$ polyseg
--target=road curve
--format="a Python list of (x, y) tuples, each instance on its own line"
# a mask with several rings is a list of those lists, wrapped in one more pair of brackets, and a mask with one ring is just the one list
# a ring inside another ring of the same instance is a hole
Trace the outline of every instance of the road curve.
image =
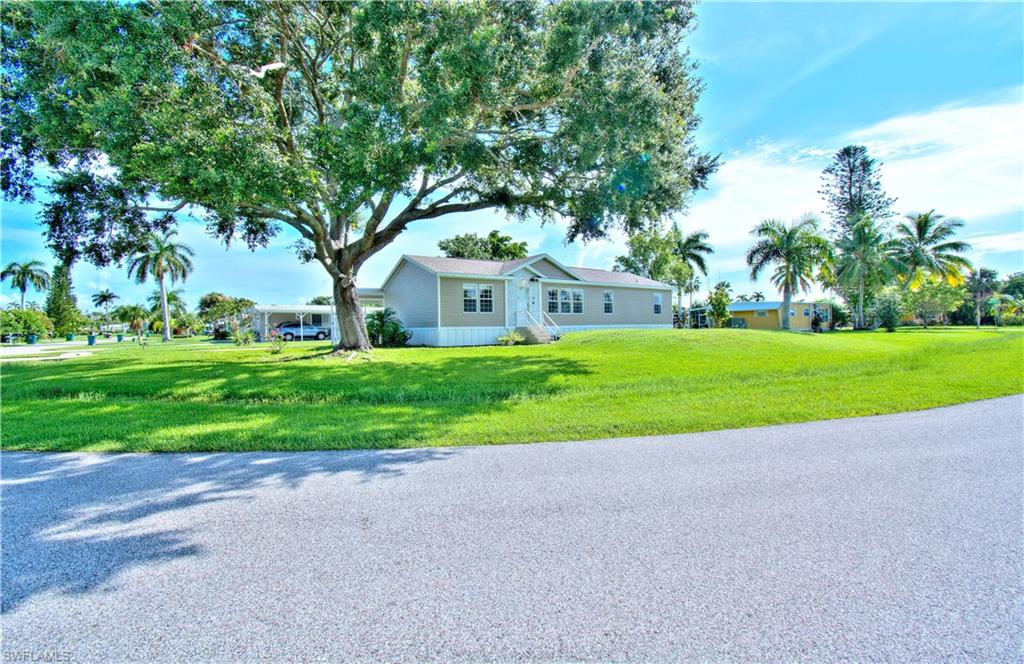
[(70, 661), (437, 660), (777, 660), (1020, 661), (1024, 617), (1024, 533), (1022, 529), (1022, 396), (1016, 396), (927, 411), (854, 419), (675, 436), (564, 443), (391, 451), (167, 455), (0, 454), (2, 501), (2, 652), (66, 656)]

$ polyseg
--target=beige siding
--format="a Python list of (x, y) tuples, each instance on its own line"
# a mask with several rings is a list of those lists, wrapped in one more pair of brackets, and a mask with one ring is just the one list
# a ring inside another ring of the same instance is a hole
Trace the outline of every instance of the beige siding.
[(436, 327), (438, 323), (437, 308), (437, 276), (409, 262), (404, 262), (388, 283), (384, 291), (385, 305), (393, 309), (406, 328)]
[[(441, 327), (486, 327), (505, 326), (505, 281), (482, 278), (469, 277), (463, 278), (450, 278), (442, 277), (440, 281), (441, 287), (440, 307), (441, 311)], [(468, 283), (477, 284), (489, 284), (493, 286), (494, 298), (494, 311), (489, 313), (464, 313), (463, 308), (463, 285)]]
[[(541, 282), (541, 306), (543, 311), (547, 312), (547, 291), (551, 288), (581, 288), (584, 292), (584, 310), (582, 314), (548, 314), (559, 326), (590, 325), (623, 325), (634, 324), (641, 325), (672, 324), (671, 305), (671, 292), (667, 290), (656, 290), (594, 286), (573, 286), (566, 284), (554, 284)], [(614, 313), (605, 315), (603, 305), (603, 293), (607, 289), (614, 293)], [(662, 314), (654, 315), (654, 293), (662, 293)]]
[(573, 280), (575, 278), (546, 259), (542, 259), (529, 266), (544, 275), (551, 278)]

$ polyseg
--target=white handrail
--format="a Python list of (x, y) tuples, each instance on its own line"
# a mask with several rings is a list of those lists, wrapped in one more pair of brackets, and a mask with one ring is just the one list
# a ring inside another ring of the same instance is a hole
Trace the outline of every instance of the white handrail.
[(552, 319), (546, 311), (542, 310), (541, 313), (544, 320), (551, 326), (555, 329), (555, 336), (561, 336), (560, 326)]
[(528, 309), (526, 309), (525, 312), (530, 323), (532, 323), (531, 327), (539, 331), (544, 331), (544, 327), (540, 324)]

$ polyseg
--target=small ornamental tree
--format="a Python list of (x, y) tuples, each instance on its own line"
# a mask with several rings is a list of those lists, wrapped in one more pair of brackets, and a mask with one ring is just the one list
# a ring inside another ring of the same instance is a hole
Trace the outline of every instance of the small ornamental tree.
[(730, 316), (728, 308), (730, 303), (730, 297), (727, 288), (722, 284), (718, 284), (709, 298), (708, 304), (711, 317), (715, 327), (723, 327), (728, 323)]
[(905, 311), (902, 291), (897, 287), (891, 286), (883, 289), (874, 302), (872, 308), (872, 317), (889, 332), (894, 332), (901, 322)]
[(703, 187), (718, 161), (694, 147), (695, 106), (701, 87), (682, 41), (695, 22), (692, 2), (256, 2), (150, 2), (63, 3), (7, 2), (2, 5), (3, 68), (2, 185), (7, 197), (31, 197), (33, 168), (44, 161), (55, 175), (43, 217), (50, 246), (67, 262), (79, 256), (102, 266), (139, 252), (148, 234), (168, 231), (180, 210), (204, 215), (212, 232), (226, 241), (237, 238), (253, 248), (265, 245), (286, 225), (299, 235), (299, 257), (318, 262), (331, 277), (343, 348), (364, 349), (370, 346), (355, 287), (360, 267), (413, 224), (467, 211), (497, 209), (513, 216), (568, 221), (568, 240), (602, 237), (613, 226), (632, 234), (653, 220), (683, 209), (690, 191)]
[(930, 322), (938, 321), (942, 316), (956, 309), (966, 296), (966, 290), (962, 287), (951, 286), (943, 281), (924, 281), (919, 288), (910, 291), (905, 294), (905, 302), (907, 310), (922, 320), (923, 325), (926, 329)]
[(55, 332), (58, 336), (75, 333), (81, 325), (83, 317), (77, 306), (77, 301), (73, 294), (69, 267), (65, 264), (61, 263), (54, 268), (52, 275), (45, 305), (46, 314), (53, 324)]

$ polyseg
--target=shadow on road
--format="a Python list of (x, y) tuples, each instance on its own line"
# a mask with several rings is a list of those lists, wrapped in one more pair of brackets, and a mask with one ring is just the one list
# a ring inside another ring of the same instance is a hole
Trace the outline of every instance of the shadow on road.
[(294, 489), (309, 476), (352, 474), (361, 482), (380, 481), (399, 476), (411, 465), (444, 460), (460, 451), (446, 448), (384, 451), (183, 455), (97, 455), (0, 453), (0, 519), (2, 523), (0, 612), (8, 613), (36, 595), (51, 591), (76, 594), (103, 591), (121, 571), (205, 553), (192, 539), (193, 528), (168, 528), (159, 524), (160, 516), (218, 501), (237, 501), (240, 510), (253, 489), (270, 483)]

